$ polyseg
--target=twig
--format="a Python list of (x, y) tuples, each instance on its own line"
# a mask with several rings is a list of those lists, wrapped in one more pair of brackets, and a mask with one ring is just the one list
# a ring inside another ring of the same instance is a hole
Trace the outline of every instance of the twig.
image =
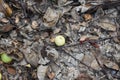
[(98, 72), (98, 71), (94, 69), (90, 66), (89, 66), (83, 62), (78, 59), (77, 59), (73, 56), (65, 51), (63, 48), (59, 48), (60, 50), (64, 52), (64, 53), (68, 55), (77, 61), (90, 69), (91, 69), (96, 72)]
[(109, 76), (105, 69), (104, 70), (104, 66), (100, 64), (100, 63), (96, 55), (96, 52), (99, 52), (95, 50), (96, 51), (91, 50), (91, 51), (95, 58), (98, 64), (102, 70), (101, 69), (102, 73), (106, 76), (104, 77), (107, 77), (108, 80), (110, 80), (109, 77)]
[[(103, 41), (115, 38), (118, 37), (116, 38), (120, 38), (120, 36), (115, 36), (111, 37), (105, 38), (100, 38), (97, 40), (87, 40), (82, 43), (82, 44), (87, 43), (91, 43), (89, 42), (96, 43), (102, 41)], [(65, 47), (69, 47), (81, 45), (79, 41), (78, 43), (71, 44), (69, 45), (63, 46), (63, 49)]]

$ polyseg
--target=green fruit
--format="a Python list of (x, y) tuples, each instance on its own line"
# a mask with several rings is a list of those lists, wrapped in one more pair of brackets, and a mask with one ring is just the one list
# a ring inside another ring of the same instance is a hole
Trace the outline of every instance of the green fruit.
[(61, 35), (59, 35), (55, 37), (55, 44), (58, 46), (63, 46), (65, 43), (65, 38)]
[(1, 56), (1, 60), (5, 63), (10, 63), (12, 60), (13, 59), (6, 54), (4, 52)]

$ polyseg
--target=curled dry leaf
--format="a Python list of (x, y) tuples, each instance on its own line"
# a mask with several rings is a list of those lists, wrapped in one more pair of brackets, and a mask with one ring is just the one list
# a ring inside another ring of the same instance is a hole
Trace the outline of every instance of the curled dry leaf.
[(34, 29), (37, 29), (38, 27), (37, 28), (38, 24), (37, 21), (32, 21), (32, 26), (30, 26)]
[(43, 24), (47, 27), (51, 27), (55, 26), (58, 21), (58, 20), (62, 15), (62, 11), (60, 10), (56, 10), (49, 7), (46, 12), (44, 16), (43, 15), (43, 19), (44, 23)]
[(51, 48), (47, 47), (49, 48), (45, 51), (47, 51), (47, 55), (50, 60), (57, 60), (59, 56), (59, 54), (57, 50), (53, 48), (49, 47)]
[(83, 16), (86, 22), (87, 21), (92, 19), (92, 15), (90, 14), (84, 14), (84, 16)]
[(0, 19), (0, 21), (4, 23), (8, 23), (9, 21), (9, 20), (5, 18), (1, 18), (3, 19)]
[(119, 66), (115, 63), (111, 61), (105, 61), (104, 64), (106, 66), (113, 69), (118, 70), (119, 70)]
[(88, 39), (89, 40), (98, 40), (99, 37), (97, 36), (86, 35), (82, 35), (84, 36), (81, 36), (80, 41), (84, 41)]
[(116, 31), (116, 26), (113, 24), (106, 22), (100, 22), (99, 24), (101, 28), (102, 28), (109, 31)]

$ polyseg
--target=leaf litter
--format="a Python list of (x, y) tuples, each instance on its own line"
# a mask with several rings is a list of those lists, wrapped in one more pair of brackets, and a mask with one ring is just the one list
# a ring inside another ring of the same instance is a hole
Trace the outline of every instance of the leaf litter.
[[(120, 80), (119, 62), (120, 63), (119, 55), (120, 57), (120, 34), (119, 36), (120, 30), (120, 21), (119, 17), (120, 13), (120, 0), (106, 0), (108, 1), (102, 0), (45, 0), (6, 0), (1, 0), (0, 5), (1, 9), (0, 10), (0, 56), (2, 52), (4, 52), (14, 59), (12, 62), (7, 64), (0, 59), (0, 71), (3, 80)], [(66, 41), (65, 45), (60, 47), (56, 46), (54, 42), (54, 38), (58, 35), (63, 35)]]

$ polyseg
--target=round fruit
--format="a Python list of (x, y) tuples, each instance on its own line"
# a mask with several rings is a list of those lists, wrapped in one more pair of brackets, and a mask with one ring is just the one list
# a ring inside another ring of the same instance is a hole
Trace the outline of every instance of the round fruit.
[(10, 58), (6, 53), (3, 53), (1, 56), (1, 60), (5, 63), (10, 63), (12, 60), (11, 56)]
[(61, 35), (59, 35), (55, 37), (55, 44), (58, 46), (63, 46), (65, 43), (65, 38)]

